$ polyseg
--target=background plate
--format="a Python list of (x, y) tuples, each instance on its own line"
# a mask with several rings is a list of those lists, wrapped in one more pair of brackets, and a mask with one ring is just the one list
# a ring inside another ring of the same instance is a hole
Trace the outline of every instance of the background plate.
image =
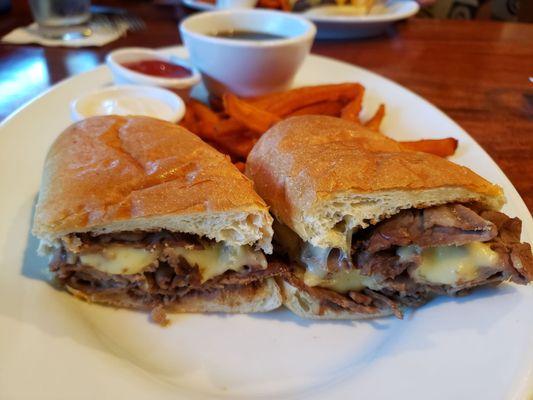
[[(352, 7), (346, 6), (341, 7), (334, 5), (329, 5), (312, 8), (300, 15), (315, 23), (317, 27), (317, 39), (337, 39), (360, 38), (376, 36), (382, 33), (393, 23), (410, 17), (414, 15), (418, 12), (420, 7), (416, 1), (406, 0), (390, 0), (385, 3), (375, 6), (368, 15), (346, 15)], [(199, 0), (181, 0), (183, 4), (195, 10), (204, 11), (217, 10), (216, 5)]]
[[(344, 399), (353, 397), (379, 399), (401, 398), (418, 399), (486, 399), (521, 398), (530, 390), (533, 361), (533, 292), (530, 287), (504, 285), (498, 289), (487, 289), (463, 299), (439, 299), (399, 320), (389, 318), (366, 322), (316, 322), (302, 320), (283, 310), (263, 315), (176, 315), (170, 328), (162, 328), (148, 322), (147, 314), (87, 304), (51, 287), (45, 260), (36, 255), (37, 241), (29, 232), (46, 151), (60, 132), (70, 124), (68, 103), (83, 93), (110, 83), (112, 78), (106, 66), (101, 67), (64, 81), (17, 111), (0, 126), (0, 349), (0, 398), (79, 399), (160, 399), (221, 397), (234, 399), (311, 398)], [(316, 56), (309, 56), (295, 80), (295, 85), (350, 81), (359, 81), (367, 87), (362, 117), (370, 117), (380, 102), (386, 102), (388, 113), (383, 126), (386, 133), (397, 139), (437, 138), (451, 135), (459, 139), (460, 146), (454, 161), (467, 165), (487, 178), (503, 186), (509, 201), (504, 210), (512, 216), (519, 216), (524, 222), (524, 239), (532, 242), (533, 226), (531, 215), (511, 184), (487, 154), (457, 125), (436, 108), (401, 86), (360, 68)], [(183, 56), (183, 48), (169, 50)], [(200, 87), (195, 95), (206, 95)]]

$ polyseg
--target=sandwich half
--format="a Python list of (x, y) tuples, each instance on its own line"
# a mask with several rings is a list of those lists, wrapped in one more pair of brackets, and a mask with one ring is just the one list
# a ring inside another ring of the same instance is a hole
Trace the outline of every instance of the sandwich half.
[(420, 305), (437, 295), (462, 295), (477, 287), (498, 284), (509, 279), (519, 284), (526, 284), (533, 279), (533, 263), (530, 244), (520, 243), (521, 221), (498, 211), (505, 202), (502, 190), (468, 169), (436, 156), (404, 149), (401, 144), (378, 133), (337, 118), (322, 116), (292, 117), (277, 124), (262, 136), (248, 157), (245, 173), (254, 181), (256, 191), (266, 201), (275, 217), (274, 228), (275, 251), (286, 253), (292, 272), (281, 280), (285, 305), (298, 315), (311, 318), (342, 319), (369, 318), (393, 314), (401, 318), (405, 307)]
[(184, 128), (152, 118), (106, 116), (90, 118), (71, 126), (57, 138), (47, 156), (32, 232), (41, 240), (40, 253), (50, 256), (50, 269), (69, 292), (87, 301), (138, 309), (153, 310), (155, 318), (164, 319), (164, 312), (260, 312), (272, 310), (281, 305), (280, 291), (273, 277), (281, 272), (280, 264), (268, 263), (264, 253), (271, 253), (272, 219), (264, 202), (254, 191), (251, 182), (223, 155)]

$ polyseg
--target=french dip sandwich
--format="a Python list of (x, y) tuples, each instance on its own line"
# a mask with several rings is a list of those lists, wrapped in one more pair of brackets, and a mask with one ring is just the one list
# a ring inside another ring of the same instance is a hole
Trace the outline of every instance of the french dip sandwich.
[(280, 290), (272, 277), (280, 273), (280, 265), (267, 263), (264, 253), (271, 253), (272, 219), (264, 202), (254, 191), (251, 182), (223, 155), (184, 128), (152, 118), (106, 116), (90, 118), (71, 126), (58, 137), (47, 155), (39, 198), (36, 209), (33, 232), (41, 240), (40, 253), (50, 256), (50, 269), (69, 292), (82, 299), (122, 307), (150, 310), (158, 322), (165, 322), (165, 312), (261, 312), (274, 309), (281, 305)]
[(320, 319), (359, 319), (393, 314), (401, 318), (405, 307), (420, 305), (436, 295), (462, 295), (477, 287), (498, 284), (509, 279), (519, 284), (526, 284), (533, 279), (533, 262), (530, 244), (520, 243), (521, 221), (498, 211), (505, 202), (502, 190), (468, 169), (436, 156), (404, 149), (398, 142), (350, 122), (327, 116), (301, 116), (287, 119), (277, 124), (262, 136), (248, 157), (245, 173), (254, 181), (256, 191), (269, 205), (274, 216), (274, 242), (290, 259), (291, 274), (281, 279), (285, 305), (299, 316)]

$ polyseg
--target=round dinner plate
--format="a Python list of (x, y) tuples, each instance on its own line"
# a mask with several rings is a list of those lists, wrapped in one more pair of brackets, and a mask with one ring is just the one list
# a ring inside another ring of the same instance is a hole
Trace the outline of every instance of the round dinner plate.
[[(304, 17), (315, 23), (317, 27), (317, 38), (322, 39), (336, 39), (359, 38), (376, 36), (382, 33), (393, 23), (410, 17), (414, 15), (418, 12), (420, 7), (416, 1), (406, 0), (389, 0), (383, 3), (379, 3), (373, 7), (367, 15), (354, 14), (355, 8), (350, 6), (325, 5), (312, 8), (300, 14)], [(216, 5), (200, 0), (181, 0), (183, 4), (193, 9), (201, 11), (216, 10)]]
[[(505, 284), (498, 288), (484, 289), (464, 298), (440, 298), (398, 320), (392, 317), (360, 322), (303, 320), (282, 309), (266, 314), (232, 315), (174, 315), (171, 326), (164, 328), (149, 322), (148, 314), (85, 303), (51, 286), (46, 260), (36, 255), (38, 241), (31, 235), (30, 229), (46, 151), (59, 133), (70, 124), (69, 103), (82, 94), (112, 83), (111, 73), (105, 65), (95, 69), (62, 82), (11, 115), (0, 128), (0, 398), (79, 399), (174, 399), (178, 398), (273, 399), (316, 398), (339, 399), (523, 399), (531, 392), (533, 360), (533, 292), (530, 287)], [(523, 239), (531, 243), (533, 236), (533, 221), (527, 208), (512, 185), (495, 163), (466, 132), (435, 107), (406, 89), (367, 70), (318, 56), (309, 56), (295, 79), (295, 86), (348, 81), (360, 81), (367, 89), (364, 101), (363, 118), (368, 118), (382, 101), (388, 106), (383, 131), (396, 139), (436, 138), (454, 135), (460, 142), (454, 161), (466, 165), (504, 188), (508, 201), (503, 211), (522, 219), (524, 226)], [(173, 48), (167, 51), (186, 57), (184, 48)], [(194, 94), (198, 97), (206, 96), (203, 87), (197, 87)]]

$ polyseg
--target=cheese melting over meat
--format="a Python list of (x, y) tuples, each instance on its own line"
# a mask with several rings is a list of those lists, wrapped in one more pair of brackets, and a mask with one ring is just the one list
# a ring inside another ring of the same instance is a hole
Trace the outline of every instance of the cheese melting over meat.
[(318, 286), (330, 289), (340, 293), (346, 293), (350, 291), (359, 291), (365, 288), (373, 288), (379, 291), (379, 286), (374, 278), (363, 275), (356, 269), (352, 269), (350, 270), (342, 271), (323, 276), (317, 275), (308, 270), (304, 274), (303, 281), (308, 286)]
[(304, 283), (308, 286), (318, 286), (330, 289), (340, 293), (346, 293), (350, 291), (359, 291), (366, 287), (373, 288), (377, 287), (376, 280), (371, 277), (363, 275), (356, 269), (342, 269), (328, 273), (327, 267), (329, 258), (332, 251), (336, 251), (335, 263), (337, 266), (343, 263), (349, 263), (349, 257), (341, 249), (325, 248), (317, 247), (306, 243), (302, 252), (300, 260), (306, 266), (306, 270), (303, 276)]
[(416, 281), (424, 283), (454, 285), (475, 280), (479, 275), (479, 269), (485, 267), (494, 267), (498, 265), (500, 261), (498, 254), (492, 250), (489, 245), (479, 242), (473, 242), (462, 246), (444, 246), (431, 248), (427, 248), (422, 250), (416, 246), (400, 247), (397, 251), (401, 261), (409, 261), (413, 256), (420, 255), (421, 260), (419, 266), (411, 272), (411, 277)]
[[(456, 285), (478, 279), (480, 268), (497, 267), (500, 261), (498, 254), (492, 250), (489, 245), (479, 242), (474, 242), (461, 246), (445, 246), (422, 249), (417, 246), (398, 247), (397, 253), (400, 258), (400, 262), (410, 262), (419, 259), (419, 266), (411, 272), (411, 278), (419, 283), (442, 285)], [(362, 275), (357, 269), (347, 269), (327, 273), (327, 259), (332, 249), (316, 247), (307, 245), (301, 255), (300, 261), (307, 267), (303, 277), (304, 283), (309, 286), (318, 286), (331, 289), (340, 293), (346, 293), (350, 291), (359, 291), (365, 288), (379, 290), (380, 286), (378, 282), (379, 278)]]
[[(189, 249), (182, 247), (175, 247), (176, 253), (183, 257), (189, 264), (198, 266), (203, 282), (215, 276), (220, 275), (229, 270), (240, 271), (246, 266), (260, 266), (265, 269), (268, 265), (263, 252), (255, 251), (250, 246), (229, 246), (222, 243), (217, 243), (200, 250)], [(80, 254), (80, 259), (83, 264), (88, 265), (102, 272), (112, 274), (135, 274), (140, 273), (155, 262), (159, 256), (159, 251), (140, 248), (119, 244), (110, 244), (100, 251), (96, 252), (87, 252)]]
[(176, 252), (182, 256), (190, 265), (197, 265), (200, 271), (202, 278), (202, 283), (215, 276), (220, 275), (229, 270), (238, 271), (242, 270), (245, 265), (261, 266), (263, 269), (267, 267), (267, 262), (265, 257), (262, 252), (254, 251), (249, 246), (228, 246), (218, 243), (201, 250), (191, 250), (184, 248), (176, 248)]
[(80, 254), (80, 259), (82, 264), (88, 265), (102, 272), (113, 274), (137, 274), (156, 261), (159, 255), (158, 252), (142, 248), (137, 248), (116, 244), (111, 244), (97, 252), (87, 252)]

